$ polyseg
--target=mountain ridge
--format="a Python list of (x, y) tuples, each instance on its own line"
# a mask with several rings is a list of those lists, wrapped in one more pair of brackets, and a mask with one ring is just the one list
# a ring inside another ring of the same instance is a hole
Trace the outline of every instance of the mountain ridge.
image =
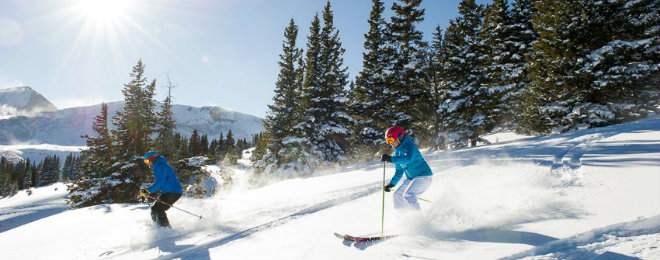
[[(20, 114), (0, 119), (0, 144), (4, 145), (23, 144), (47, 144), (80, 146), (85, 144), (85, 140), (79, 136), (87, 134), (93, 136), (97, 135), (92, 130), (93, 119), (101, 112), (101, 104), (58, 109), (53, 105), (54, 110), (45, 110), (38, 113)], [(200, 135), (206, 134), (211, 139), (215, 139), (231, 130), (235, 138), (249, 138), (253, 135), (263, 131), (262, 118), (216, 106), (195, 107), (188, 105), (176, 105), (172, 106), (177, 127), (175, 131), (185, 136), (189, 136), (196, 128)], [(15, 106), (7, 101), (11, 97), (5, 94), (13, 95), (12, 90), (22, 90), (17, 88), (0, 89), (0, 106)], [(108, 102), (108, 114), (111, 118), (119, 110), (123, 110), (124, 101)], [(40, 97), (49, 103), (42, 95), (28, 87), (23, 87), (33, 91), (31, 92), (37, 101)], [(32, 97), (23, 96), (23, 100), (29, 100), (24, 104), (28, 104)], [(113, 124), (109, 119), (110, 128)]]

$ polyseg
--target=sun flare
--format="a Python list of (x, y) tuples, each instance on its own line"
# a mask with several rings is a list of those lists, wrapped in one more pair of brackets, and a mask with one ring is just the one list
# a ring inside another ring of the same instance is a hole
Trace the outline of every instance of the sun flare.
[(88, 21), (104, 25), (108, 23), (115, 23), (119, 20), (126, 18), (127, 14), (131, 10), (134, 0), (80, 0), (76, 7), (77, 11), (82, 15), (85, 16)]

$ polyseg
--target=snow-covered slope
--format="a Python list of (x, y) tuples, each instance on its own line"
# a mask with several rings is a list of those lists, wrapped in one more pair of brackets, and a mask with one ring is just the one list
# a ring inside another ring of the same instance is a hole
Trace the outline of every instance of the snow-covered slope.
[(57, 110), (55, 106), (40, 94), (35, 91), (31, 88), (27, 86), (1, 89), (0, 90), (0, 119), (4, 119), (16, 116), (33, 116), (43, 112), (53, 112)]
[(55, 155), (59, 157), (62, 165), (69, 154), (77, 154), (88, 148), (85, 146), (66, 146), (46, 144), (38, 144), (36, 145), (0, 145), (0, 156), (7, 158), (12, 161), (16, 162), (29, 159), (34, 162), (41, 162), (47, 156), (51, 156)]
[[(93, 118), (101, 112), (101, 104), (92, 106), (69, 108), (35, 117), (15, 117), (8, 119), (0, 120), (0, 144), (22, 144), (26, 143), (37, 144), (49, 144), (78, 146), (85, 145), (84, 139), (79, 136), (87, 134), (95, 135), (92, 129)], [(261, 119), (257, 117), (217, 107), (205, 107), (199, 108), (181, 105), (173, 105), (174, 116), (177, 123), (177, 131), (185, 136), (190, 136), (193, 130), (197, 129), (201, 135), (207, 134), (210, 139), (218, 138), (221, 133), (226, 134), (231, 129), (234, 134), (235, 138), (251, 138), (253, 134), (263, 131)], [(108, 104), (110, 117), (114, 115), (116, 111), (123, 108), (123, 102), (113, 102)]]
[[(182, 198), (175, 206), (205, 216), (201, 220), (176, 209), (168, 210), (173, 230), (156, 228), (150, 221), (148, 206), (123, 204), (105, 205), (53, 213), (36, 210), (24, 220), (20, 212), (46, 204), (60, 205), (66, 195), (51, 190), (49, 199), (33, 199), (23, 195), (0, 199), (0, 226), (8, 225), (0, 235), (0, 259), (644, 259), (660, 259), (660, 119), (654, 118), (626, 124), (543, 137), (520, 139), (480, 147), (444, 152), (423, 152), (434, 172), (434, 183), (422, 197), (432, 202), (422, 202), (422, 211), (417, 213), (394, 212), (390, 194), (386, 194), (384, 227), (386, 234), (399, 234), (396, 238), (369, 244), (354, 244), (335, 238), (333, 231), (357, 235), (380, 234), (383, 166), (377, 162), (351, 165), (317, 174), (313, 177), (284, 180), (259, 188), (232, 189), (207, 199)], [(387, 164), (387, 178), (392, 177), (393, 167)], [(43, 190), (34, 190), (35, 196)]]

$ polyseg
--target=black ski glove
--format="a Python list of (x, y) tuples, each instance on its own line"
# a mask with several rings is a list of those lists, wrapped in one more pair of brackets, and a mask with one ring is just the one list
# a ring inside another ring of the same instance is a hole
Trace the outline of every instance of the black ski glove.
[(384, 191), (386, 192), (390, 192), (393, 187), (394, 187), (396, 186), (390, 183), (389, 183), (385, 186), (384, 187)]
[(387, 154), (382, 154), (382, 155), (380, 160), (384, 162), (391, 162), (391, 156)]

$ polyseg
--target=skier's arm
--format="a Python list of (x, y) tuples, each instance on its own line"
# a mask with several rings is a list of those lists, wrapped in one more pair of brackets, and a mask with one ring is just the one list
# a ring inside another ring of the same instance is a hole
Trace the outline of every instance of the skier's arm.
[(155, 171), (154, 172), (154, 183), (149, 187), (147, 189), (150, 193), (154, 193), (154, 192), (159, 190), (164, 183), (165, 181), (165, 176), (161, 172)]
[(403, 167), (399, 166), (400, 165), (395, 165), (396, 170), (394, 175), (389, 183), (396, 186), (400, 179), (402, 178), (404, 170)]
[(402, 164), (406, 165), (410, 164), (410, 163), (412, 159), (412, 152), (408, 151), (407, 151), (403, 153), (403, 155), (392, 156), (391, 158), (391, 162), (395, 164)]

